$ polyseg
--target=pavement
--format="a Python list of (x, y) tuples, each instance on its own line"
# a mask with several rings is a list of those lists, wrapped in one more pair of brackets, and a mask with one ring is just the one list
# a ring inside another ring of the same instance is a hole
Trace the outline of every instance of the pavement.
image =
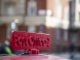
[[(55, 54), (55, 55), (66, 58), (71, 60), (80, 60), (80, 53), (72, 53), (74, 54), (66, 53), (57, 53), (59, 54)], [(71, 58), (72, 55), (72, 59)], [(52, 53), (52, 55), (53, 55), (53, 54)]]
[(22, 56), (21, 54), (21, 56), (19, 55), (7, 56), (2, 56), (1, 55), (0, 60), (69, 60), (69, 59), (59, 56), (58, 56), (54, 54), (50, 55), (52, 54), (44, 55), (46, 54), (42, 54), (40, 55), (26, 55)]
[[(0, 60), (6, 60), (7, 59), (7, 60), (23, 60), (24, 59), (24, 60), (80, 60), (80, 53), (73, 53), (73, 59), (70, 59), (71, 54), (70, 53), (42, 53), (42, 54), (36, 55), (34, 57), (31, 55), (30, 57), (28, 54), (27, 56), (16, 56), (16, 55), (15, 56), (13, 55), (13, 56), (3, 56), (3, 57), (0, 57)], [(38, 57), (38, 59), (34, 59)], [(48, 58), (46, 56), (48, 56)], [(15, 58), (14, 57), (15, 57)], [(14, 59), (13, 58), (14, 58)], [(41, 59), (42, 58), (42, 59)], [(45, 59), (46, 58), (46, 59)]]
[[(73, 54), (70, 54), (70, 53), (50, 53), (50, 54), (49, 53), (45, 53), (46, 55), (58, 56), (58, 57), (65, 58), (65, 59), (69, 59), (69, 60), (80, 60), (80, 53), (73, 53)], [(72, 56), (72, 59), (71, 59), (71, 56)], [(72, 55), (73, 55), (73, 56)]]

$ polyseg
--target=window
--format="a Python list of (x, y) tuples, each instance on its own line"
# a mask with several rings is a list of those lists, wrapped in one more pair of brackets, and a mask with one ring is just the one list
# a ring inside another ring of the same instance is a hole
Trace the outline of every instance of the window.
[(1, 0), (0, 1), (0, 16), (1, 14)]
[(71, 38), (72, 44), (73, 42), (76, 46), (77, 44), (77, 39), (78, 41), (77, 37), (78, 39), (78, 35), (74, 33), (71, 34)]
[(32, 25), (30, 26), (28, 26), (28, 32), (35, 32), (36, 30), (36, 26)]
[(62, 7), (61, 0), (55, 0), (55, 7), (56, 5), (55, 10), (56, 17), (61, 18), (62, 11)]
[(40, 25), (39, 28), (39, 32), (45, 32), (45, 25)]
[(59, 44), (60, 44), (62, 36), (62, 33), (60, 29), (57, 29), (57, 33), (56, 40), (57, 38), (56, 43)]
[(80, 21), (80, 11), (79, 13), (79, 23)]
[(15, 15), (15, 4), (10, 2), (6, 2), (4, 5), (4, 11), (5, 13), (3, 14), (8, 15)]
[(20, 0), (16, 3), (19, 3), (18, 8), (18, 15), (24, 15), (25, 13), (25, 2), (27, 1), (23, 0)]
[(1, 5), (0, 3), (1, 7), (0, 5), (1, 11), (1, 15), (5, 16), (3, 15), (9, 15), (9, 16), (17, 14), (16, 13), (16, 2), (13, 2), (9, 0), (2, 0), (0, 1)]
[(30, 0), (28, 3), (27, 11), (27, 15), (30, 16), (35, 16), (37, 11), (37, 5), (35, 0)]
[(64, 41), (67, 41), (68, 39), (68, 31), (66, 29), (64, 32)]
[(80, 4), (80, 0), (79, 0), (79, 4)]

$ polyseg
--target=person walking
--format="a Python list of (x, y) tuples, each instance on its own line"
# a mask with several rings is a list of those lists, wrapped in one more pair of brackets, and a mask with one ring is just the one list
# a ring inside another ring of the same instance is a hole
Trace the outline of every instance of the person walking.
[(72, 59), (74, 59), (74, 53), (76, 48), (75, 44), (71, 43), (69, 48), (70, 52), (70, 59), (74, 60)]

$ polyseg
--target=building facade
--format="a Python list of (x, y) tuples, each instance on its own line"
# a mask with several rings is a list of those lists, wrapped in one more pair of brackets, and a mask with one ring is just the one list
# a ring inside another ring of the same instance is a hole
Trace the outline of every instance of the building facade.
[[(71, 41), (69, 36), (71, 35), (69, 34), (73, 34), (69, 32), (69, 28), (72, 28), (69, 26), (71, 26), (70, 24), (74, 25), (73, 26), (74, 28), (74, 26), (79, 28), (80, 25), (77, 25), (77, 23), (80, 24), (78, 23), (80, 19), (80, 1), (78, 0), (0, 0), (0, 23), (1, 21), (0, 25), (1, 24), (0, 28), (1, 32), (0, 35), (3, 35), (0, 38), (0, 39), (3, 43), (3, 40), (6, 40), (7, 36), (6, 38), (6, 33), (8, 25), (8, 24), (12, 22), (13, 20), (18, 19), (18, 21), (17, 26), (19, 31), (37, 32), (42, 32), (51, 34), (52, 39), (52, 43), (50, 51), (54, 51), (58, 50), (59, 47), (61, 50), (66, 47), (68, 47)], [(80, 38), (76, 37), (75, 36), (78, 36), (74, 34), (74, 36), (75, 37), (74, 40), (75, 42), (76, 38), (78, 39)], [(76, 18), (73, 18), (74, 17)]]

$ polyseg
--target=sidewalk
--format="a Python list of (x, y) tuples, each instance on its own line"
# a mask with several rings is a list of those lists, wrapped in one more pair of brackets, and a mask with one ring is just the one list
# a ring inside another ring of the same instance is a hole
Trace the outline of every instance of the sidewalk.
[[(69, 53), (49, 53), (51, 54), (47, 53), (45, 53), (43, 54), (49, 55), (62, 57), (68, 59), (70, 59), (71, 54)], [(72, 60), (80, 60), (80, 53), (74, 53), (73, 56), (74, 54), (74, 59)]]
[[(69, 59), (71, 55), (70, 53), (62, 53), (58, 54), (55, 54), (62, 57), (67, 58)], [(73, 53), (74, 59), (75, 60), (80, 60), (80, 53)]]

